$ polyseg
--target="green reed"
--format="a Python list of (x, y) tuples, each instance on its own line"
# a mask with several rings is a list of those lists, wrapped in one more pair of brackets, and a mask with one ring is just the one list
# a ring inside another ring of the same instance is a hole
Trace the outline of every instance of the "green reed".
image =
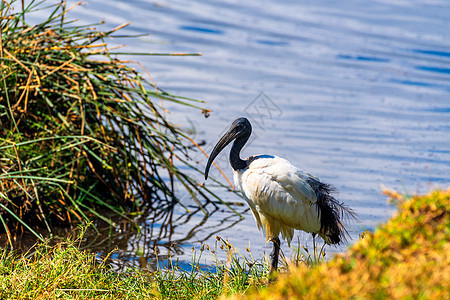
[[(172, 102), (206, 115), (209, 111), (200, 107), (201, 101), (173, 95), (161, 90), (109, 49), (105, 40), (127, 24), (106, 32), (93, 29), (92, 25), (80, 26), (67, 17), (66, 2), (46, 7), (44, 2), (31, 1), (29, 5), (20, 9), (20, 3), (15, 1), (1, 1), (0, 12), (0, 219), (10, 242), (14, 233), (26, 228), (42, 239), (34, 228), (43, 226), (50, 232), (53, 225), (87, 221), (94, 216), (114, 225), (105, 215), (104, 211), (112, 211), (125, 217), (130, 212), (139, 212), (142, 208), (165, 209), (172, 207), (177, 201), (173, 186), (176, 181), (201, 205), (200, 199), (219, 198), (178, 167), (194, 165), (189, 158), (189, 149), (198, 147), (179, 126), (168, 121), (163, 103)], [(26, 24), (27, 15), (41, 9), (49, 12), (48, 18), (35, 26)]]

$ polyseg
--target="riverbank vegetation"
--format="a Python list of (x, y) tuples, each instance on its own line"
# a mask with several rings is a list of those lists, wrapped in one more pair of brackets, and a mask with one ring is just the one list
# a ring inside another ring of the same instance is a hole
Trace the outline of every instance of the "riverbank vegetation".
[[(113, 212), (126, 218), (128, 213), (138, 213), (144, 209), (159, 210), (168, 209), (178, 202), (174, 190), (174, 181), (199, 203), (217, 197), (178, 167), (182, 166), (196, 170), (189, 158), (189, 149), (198, 146), (178, 125), (168, 121), (164, 104), (170, 102), (193, 109), (194, 113), (207, 115), (208, 111), (199, 106), (199, 101), (172, 95), (160, 90), (150, 79), (137, 71), (107, 46), (107, 41), (124, 25), (107, 32), (94, 29), (101, 24), (80, 26), (66, 15), (69, 10), (64, 1), (50, 7), (44, 2), (31, 1), (25, 8), (23, 1), (2, 1), (0, 8), (1, 40), (0, 45), (0, 231), (6, 232), (10, 243), (18, 231), (29, 230), (42, 239), (34, 230), (37, 226), (50, 230), (54, 225), (84, 223), (93, 218), (100, 218), (114, 226), (104, 212)], [(41, 15), (48, 13), (48, 18), (35, 25), (27, 24), (28, 15), (42, 10)]]
[(424, 196), (415, 196), (409, 199), (392, 191), (387, 192), (398, 203), (399, 211), (393, 218), (374, 232), (365, 234), (359, 242), (353, 245), (345, 255), (339, 256), (326, 263), (313, 268), (301, 267), (286, 275), (280, 277), (277, 283), (261, 291), (254, 291), (245, 297), (252, 299), (347, 299), (351, 298), (364, 299), (450, 299), (450, 228), (450, 188), (446, 191), (436, 191)]
[(68, 242), (51, 248), (42, 243), (33, 254), (17, 256), (5, 250), (0, 255), (0, 298), (5, 299), (146, 299), (150, 298), (165, 299), (213, 299), (223, 295), (235, 298), (247, 297), (257, 299), (308, 299), (312, 298), (337, 299), (357, 298), (370, 299), (448, 299), (450, 295), (450, 259), (448, 255), (450, 248), (450, 189), (446, 191), (436, 191), (424, 196), (405, 197), (393, 192), (389, 193), (399, 206), (398, 213), (389, 221), (374, 232), (367, 232), (345, 253), (322, 263), (308, 263), (308, 257), (302, 256), (297, 266), (291, 265), (280, 273), (277, 281), (267, 286), (267, 263), (258, 259), (243, 258), (223, 238), (217, 241), (229, 258), (208, 269), (201, 269), (201, 253), (206, 256), (207, 246), (194, 253), (191, 270), (178, 269), (175, 261), (170, 268), (155, 271), (133, 270), (118, 274), (112, 271), (105, 263), (99, 262), (94, 254), (78, 250), (75, 242)]

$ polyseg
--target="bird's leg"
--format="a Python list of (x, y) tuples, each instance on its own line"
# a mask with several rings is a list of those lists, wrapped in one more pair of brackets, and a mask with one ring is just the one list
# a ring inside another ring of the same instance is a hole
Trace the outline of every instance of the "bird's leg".
[(280, 239), (277, 237), (271, 240), (273, 243), (273, 250), (271, 254), (270, 253), (271, 262), (270, 273), (268, 274), (273, 274), (273, 272), (276, 272), (278, 267), (278, 261), (280, 246)]

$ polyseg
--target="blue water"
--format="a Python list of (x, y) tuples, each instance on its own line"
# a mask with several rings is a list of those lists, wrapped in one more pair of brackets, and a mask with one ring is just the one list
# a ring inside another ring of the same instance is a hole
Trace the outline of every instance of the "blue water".
[[(116, 38), (107, 41), (113, 45), (127, 44), (125, 50), (130, 52), (203, 53), (197, 57), (126, 56), (126, 59), (139, 60), (161, 88), (172, 93), (207, 101), (206, 106), (214, 111), (207, 120), (197, 111), (168, 103), (170, 119), (184, 127), (194, 129), (197, 142), (206, 141), (205, 150), (210, 151), (221, 135), (236, 117), (245, 116), (253, 123), (254, 133), (243, 155), (266, 153), (284, 157), (303, 170), (313, 173), (322, 180), (333, 184), (339, 191), (339, 198), (358, 212), (361, 222), (349, 225), (351, 236), (356, 240), (361, 230), (373, 229), (391, 216), (394, 210), (381, 192), (381, 184), (405, 194), (424, 193), (436, 187), (446, 188), (450, 180), (450, 2), (446, 1), (334, 1), (118, 1), (97, 0), (74, 9), (70, 15), (85, 24), (105, 19), (106, 24), (98, 27), (106, 31), (128, 21), (134, 22), (120, 34), (151, 34), (137, 39)], [(227, 209), (221, 209), (206, 219), (201, 212), (187, 217), (181, 207), (176, 210), (171, 238), (161, 239), (166, 245), (173, 240), (179, 241), (179, 247), (174, 256), (184, 261), (190, 261), (192, 246), (199, 248), (202, 243), (214, 244), (216, 233), (229, 240), (242, 254), (249, 243), (255, 257), (259, 257), (271, 250), (245, 207), (235, 206), (237, 210), (245, 213), (242, 221)], [(140, 236), (136, 235), (118, 250), (134, 258), (133, 249), (142, 247), (145, 253), (152, 252)], [(233, 178), (227, 160), (228, 154), (222, 154), (217, 161), (228, 177)], [(227, 202), (242, 202), (235, 194), (214, 188)], [(204, 168), (207, 159), (200, 153), (194, 153), (194, 159), (199, 161), (200, 168)], [(303, 244), (312, 240), (305, 234), (298, 234)], [(181, 198), (187, 206), (191, 203), (187, 195)], [(330, 254), (346, 248), (328, 248)], [(218, 171), (212, 168), (212, 176), (220, 178)], [(149, 253), (144, 259), (154, 258)]]

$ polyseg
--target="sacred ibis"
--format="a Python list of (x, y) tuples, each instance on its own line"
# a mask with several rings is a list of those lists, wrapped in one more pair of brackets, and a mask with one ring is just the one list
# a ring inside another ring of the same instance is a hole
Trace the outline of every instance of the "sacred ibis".
[(332, 196), (333, 188), (328, 184), (322, 182), (316, 177), (293, 166), (288, 160), (272, 155), (258, 155), (250, 156), (244, 160), (240, 158), (240, 151), (251, 135), (252, 127), (249, 121), (243, 117), (235, 120), (229, 129), (214, 147), (208, 160), (205, 171), (205, 180), (207, 179), (210, 167), (215, 158), (228, 144), (234, 140), (230, 153), (230, 164), (234, 171), (234, 181), (236, 186), (241, 192), (250, 207), (259, 230), (264, 232), (267, 240), (273, 241), (273, 250), (271, 254), (271, 273), (277, 270), (280, 242), (279, 233), (290, 245), (295, 229), (319, 235), (329, 244), (340, 244), (348, 234), (342, 223), (343, 218), (349, 217), (355, 218), (354, 211), (338, 201)]

